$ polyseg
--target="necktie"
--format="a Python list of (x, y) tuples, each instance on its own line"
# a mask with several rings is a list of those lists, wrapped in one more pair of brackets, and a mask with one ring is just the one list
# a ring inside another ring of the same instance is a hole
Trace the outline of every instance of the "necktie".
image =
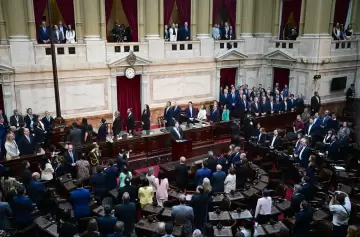
[(256, 109), (258, 109), (258, 105), (259, 104), (255, 103), (256, 107)]
[(190, 108), (190, 117), (192, 117), (192, 108)]
[(70, 153), (71, 160), (72, 158), (72, 163), (74, 163), (73, 153), (72, 152), (68, 152)]
[(27, 135), (26, 137), (29, 143), (30, 143), (30, 137)]
[(173, 35), (176, 35), (176, 32), (174, 27), (173, 30)]

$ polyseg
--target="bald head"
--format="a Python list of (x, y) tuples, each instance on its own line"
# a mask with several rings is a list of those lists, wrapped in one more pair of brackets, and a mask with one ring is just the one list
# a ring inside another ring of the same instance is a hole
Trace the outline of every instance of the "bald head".
[(182, 163), (185, 163), (186, 161), (186, 159), (183, 155), (180, 159), (181, 164)]
[(130, 199), (130, 196), (128, 192), (125, 192), (122, 197), (123, 203), (128, 203)]
[(158, 225), (156, 232), (160, 235), (164, 235), (165, 233), (165, 223), (163, 222), (159, 222)]
[(38, 172), (34, 172), (33, 174), (32, 172), (32, 179), (33, 179), (37, 180), (40, 179), (40, 174)]
[(222, 169), (222, 167), (219, 163), (216, 167), (217, 172), (218, 171), (221, 171)]

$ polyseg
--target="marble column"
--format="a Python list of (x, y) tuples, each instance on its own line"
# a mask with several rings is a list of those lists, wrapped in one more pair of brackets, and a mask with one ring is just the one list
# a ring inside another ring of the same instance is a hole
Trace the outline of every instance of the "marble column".
[(78, 43), (83, 43), (84, 37), (83, 25), (82, 20), (83, 22), (82, 13), (82, 1), (80, 0), (74, 0), (74, 4), (75, 16), (74, 14), (75, 20), (76, 38)]
[(140, 41), (144, 41), (145, 39), (145, 32), (144, 17), (145, 13), (144, 12), (144, 1), (146, 0), (137, 0), (138, 12), (138, 29), (139, 39)]
[(191, 21), (190, 31), (191, 35), (191, 38), (193, 41), (196, 37), (197, 33), (197, 0), (191, 0), (191, 17), (190, 21)]
[(31, 41), (35, 42), (37, 41), (36, 32), (35, 18), (34, 13), (34, 7), (33, 0), (26, 0), (27, 6), (28, 25), (29, 35)]
[(222, 68), (218, 67), (216, 69), (215, 83), (216, 99), (218, 102), (220, 99), (220, 86), (221, 88), (220, 81), (221, 69)]
[(304, 37), (305, 35), (312, 36), (328, 36), (329, 34), (329, 23), (331, 19), (332, 5), (332, 1), (326, 0), (310, 0), (312, 1), (307, 1), (305, 9), (306, 9), (305, 18)]
[(255, 12), (256, 10), (255, 24), (254, 35), (259, 36), (271, 36), (272, 28), (272, 23), (273, 1), (271, 0), (255, 0)]
[(360, 0), (352, 0), (351, 20), (351, 22), (354, 32), (354, 34), (358, 34), (360, 31)]
[(26, 12), (27, 7), (24, 0), (4, 0), (1, 2), (5, 3), (4, 9), (7, 13), (7, 27), (9, 39), (9, 41), (29, 41), (28, 30), (28, 26), (27, 24), (28, 20), (26, 16), (27, 16), (27, 10)]
[[(331, 0), (331, 11), (330, 15), (329, 30), (328, 30), (330, 35), (332, 34), (332, 30), (334, 25), (334, 17), (335, 13), (336, 3), (337, 0)], [(330, 3), (330, 0), (329, 1)]]
[(210, 38), (209, 25), (210, 16), (209, 18), (210, 10), (210, 0), (200, 0), (202, 1), (197, 1), (197, 31), (196, 38), (199, 39)]
[(5, 1), (0, 1), (0, 44), (7, 44), (7, 35), (5, 25), (5, 21), (3, 11), (3, 2)]
[(100, 31), (101, 38), (104, 42), (105, 41), (107, 40), (107, 36), (106, 21), (105, 3), (105, 0), (100, 0)]
[(273, 23), (272, 36), (277, 38), (279, 36), (280, 12), (280, 4), (281, 0), (274, 0), (273, 18)]
[(145, 0), (145, 33), (145, 40), (159, 39), (160, 38), (159, 29), (159, 0)]
[(243, 0), (236, 0), (236, 22), (235, 26), (236, 34), (237, 34), (236, 38), (239, 39), (242, 31), (241, 16), (242, 12), (242, 8)]
[(160, 38), (164, 39), (164, 0), (159, 0), (159, 28)]
[(99, 8), (100, 4), (100, 0), (87, 0), (85, 1), (83, 0), (84, 14), (85, 27), (84, 33), (84, 37), (85, 41), (95, 41), (100, 40), (100, 12)]
[(213, 20), (213, 13), (212, 15), (213, 11), (213, 6), (214, 8), (213, 4), (213, 0), (210, 0), (209, 15), (209, 27), (210, 37), (212, 37), (212, 33), (213, 23), (214, 25)]
[(254, 20), (255, 0), (241, 0), (243, 1), (242, 8), (241, 21), (242, 29), (241, 36), (244, 37), (251, 37), (253, 36), (254, 28)]
[(305, 18), (306, 4), (307, 0), (302, 0), (300, 15), (299, 31), (299, 36), (301, 37), (303, 35), (304, 31)]

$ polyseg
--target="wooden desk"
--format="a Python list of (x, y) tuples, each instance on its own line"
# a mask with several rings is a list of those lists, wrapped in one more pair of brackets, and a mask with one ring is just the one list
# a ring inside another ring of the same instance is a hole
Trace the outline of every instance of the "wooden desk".
[(209, 217), (209, 221), (226, 221), (231, 220), (231, 218), (229, 212), (225, 211), (223, 211), (218, 214), (214, 212), (210, 212), (208, 213)]
[(287, 126), (288, 125), (292, 124), (295, 120), (298, 113), (299, 112), (293, 111), (295, 112), (289, 112), (285, 113), (268, 115), (264, 116), (260, 116), (256, 117), (256, 122), (259, 122), (261, 125), (261, 127), (265, 127), (268, 132), (278, 128), (283, 128)]
[(22, 168), (21, 163), (24, 161), (28, 161), (30, 164), (30, 168), (31, 172), (37, 172), (41, 173), (38, 167), (40, 163), (41, 165), (47, 158), (46, 154), (37, 155), (33, 154), (35, 155), (27, 155), (21, 156), (19, 157), (21, 158), (7, 161), (4, 161), (0, 162), (3, 166), (11, 168), (12, 176), (15, 177), (19, 177), (22, 171)]
[(230, 212), (230, 215), (233, 220), (237, 220), (252, 219), (253, 217), (251, 213), (249, 212), (251, 211), (246, 210), (241, 212), (240, 213), (235, 211), (234, 212)]
[(216, 228), (216, 226), (212, 227), (214, 228), (214, 236), (219, 237), (231, 237), (233, 236), (232, 232), (231, 227), (223, 227), (220, 229)]
[(215, 143), (214, 142), (212, 127), (208, 125), (208, 126), (197, 128), (193, 128), (185, 129), (184, 132), (184, 137), (192, 140), (193, 146), (199, 146), (209, 144)]
[(157, 215), (161, 213), (164, 208), (159, 206), (154, 206), (150, 204), (146, 205), (142, 210), (144, 212), (149, 214), (153, 214)]
[(273, 225), (269, 224), (262, 225), (262, 226), (268, 235), (270, 235), (274, 234), (279, 233), (280, 229), (283, 228), (289, 229), (281, 222), (277, 222), (277, 223)]

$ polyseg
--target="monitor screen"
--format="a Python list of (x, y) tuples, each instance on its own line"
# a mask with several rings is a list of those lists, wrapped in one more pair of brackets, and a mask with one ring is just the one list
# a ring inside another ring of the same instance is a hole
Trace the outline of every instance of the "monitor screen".
[(330, 90), (331, 92), (336, 91), (340, 91), (345, 89), (346, 88), (347, 78), (348, 77), (339, 77), (337, 78), (333, 78), (331, 82), (331, 86)]

